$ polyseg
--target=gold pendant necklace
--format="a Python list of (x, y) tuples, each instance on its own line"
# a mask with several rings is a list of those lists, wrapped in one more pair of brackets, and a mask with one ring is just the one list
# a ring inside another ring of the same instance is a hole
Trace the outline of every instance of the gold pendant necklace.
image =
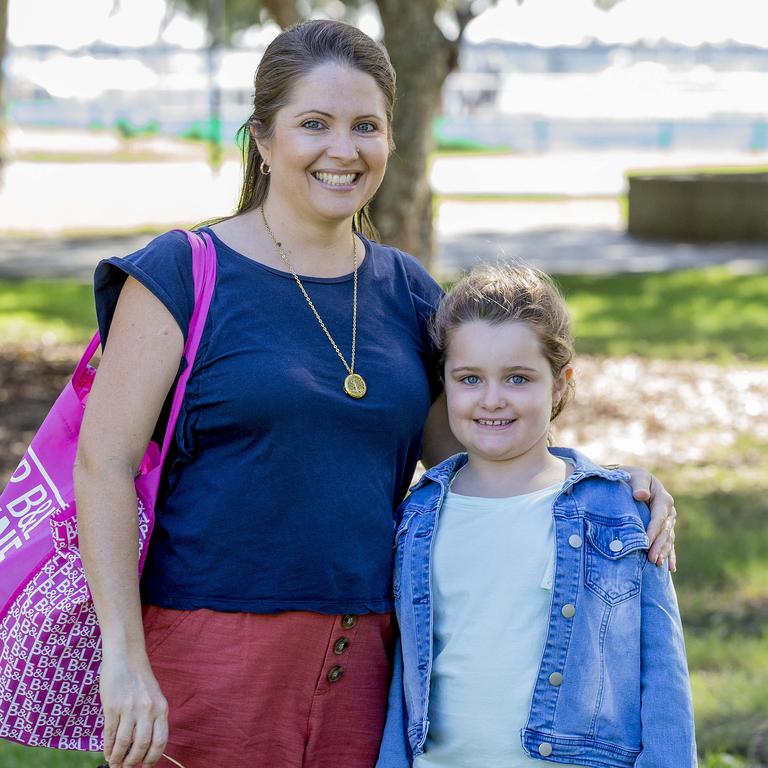
[(303, 285), (297, 273), (293, 267), (282, 245), (275, 236), (266, 218), (262, 205), (260, 211), (265, 227), (275, 246), (281, 259), (285, 263), (313, 313), (333, 348), (341, 360), (348, 373), (343, 382), (343, 388), (346, 394), (355, 399), (359, 399), (365, 396), (367, 389), (366, 383), (362, 376), (354, 371), (356, 344), (357, 294), (358, 285), (357, 278), (357, 242), (353, 233), (353, 312), (351, 362), (348, 363), (334, 340)]

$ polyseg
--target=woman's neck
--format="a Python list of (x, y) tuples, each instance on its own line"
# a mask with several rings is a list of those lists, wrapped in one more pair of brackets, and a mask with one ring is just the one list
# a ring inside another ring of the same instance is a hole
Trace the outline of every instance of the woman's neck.
[(570, 465), (547, 451), (545, 446), (543, 451), (529, 452), (524, 455), (510, 459), (496, 461), (468, 453), (468, 462), (457, 475), (451, 487), (454, 492), (464, 495), (491, 498), (501, 498), (527, 494), (563, 482), (571, 471)]
[[(364, 249), (361, 242), (353, 235), (351, 218), (342, 220), (325, 220), (301, 218), (289, 209), (267, 200), (263, 207), (263, 217), (260, 209), (247, 214), (255, 214), (253, 225), (264, 234), (279, 259), (278, 249), (271, 237), (280, 243), (294, 269), (300, 274), (322, 277), (335, 277), (350, 273), (353, 269), (353, 247), (356, 251), (358, 267), (364, 257)], [(268, 224), (271, 235), (264, 225), (264, 218)]]

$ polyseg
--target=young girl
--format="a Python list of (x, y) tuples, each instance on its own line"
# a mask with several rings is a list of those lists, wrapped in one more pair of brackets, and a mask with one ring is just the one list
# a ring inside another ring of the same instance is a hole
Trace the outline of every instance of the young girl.
[(571, 391), (573, 342), (565, 303), (549, 277), (529, 267), (476, 268), (444, 299), (433, 322), (433, 340), (441, 355), (451, 430), (467, 450), (428, 470), (401, 506), (396, 540), (394, 590), (401, 635), (378, 768), (519, 768), (548, 762), (566, 766), (684, 768), (696, 765), (694, 725), (682, 630), (674, 590), (666, 562), (658, 569), (646, 559), (648, 508), (634, 499), (624, 471), (602, 468), (575, 450), (549, 447), (549, 424), (563, 408)]

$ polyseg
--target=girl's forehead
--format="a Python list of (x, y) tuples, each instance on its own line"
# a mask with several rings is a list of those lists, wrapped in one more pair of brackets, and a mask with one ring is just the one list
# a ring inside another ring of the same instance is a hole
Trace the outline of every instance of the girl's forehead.
[(511, 320), (499, 323), (493, 323), (479, 319), (461, 323), (454, 328), (449, 336), (449, 345), (458, 343), (465, 344), (477, 344), (481, 342), (492, 342), (496, 344), (521, 345), (539, 345), (539, 337), (535, 329), (528, 323), (518, 320)]
[(459, 324), (449, 335), (446, 353), (446, 358), (471, 358), (484, 364), (508, 364), (512, 357), (519, 359), (524, 358), (530, 362), (547, 363), (543, 354), (539, 337), (534, 328), (525, 322), (513, 320), (495, 324), (480, 320), (474, 320)]

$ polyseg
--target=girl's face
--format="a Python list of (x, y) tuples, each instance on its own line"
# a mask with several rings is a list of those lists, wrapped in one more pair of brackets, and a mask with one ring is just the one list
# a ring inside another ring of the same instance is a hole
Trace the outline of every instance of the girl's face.
[(472, 321), (460, 325), (450, 334), (445, 363), (444, 376), (450, 426), (455, 436), (465, 447), (470, 457), (490, 461), (505, 461), (540, 452), (545, 456), (552, 405), (562, 397), (573, 369), (569, 364), (554, 379), (548, 360), (542, 353), (538, 336), (525, 322), (513, 321), (492, 325), (484, 321)]
[(271, 137), (257, 142), (262, 156), (271, 168), (269, 199), (290, 210), (302, 220), (336, 222), (352, 217), (375, 193), (383, 179), (389, 150), (385, 99), (375, 80), (365, 72), (328, 62), (316, 67), (298, 81), (292, 90), (290, 101), (276, 113)]

